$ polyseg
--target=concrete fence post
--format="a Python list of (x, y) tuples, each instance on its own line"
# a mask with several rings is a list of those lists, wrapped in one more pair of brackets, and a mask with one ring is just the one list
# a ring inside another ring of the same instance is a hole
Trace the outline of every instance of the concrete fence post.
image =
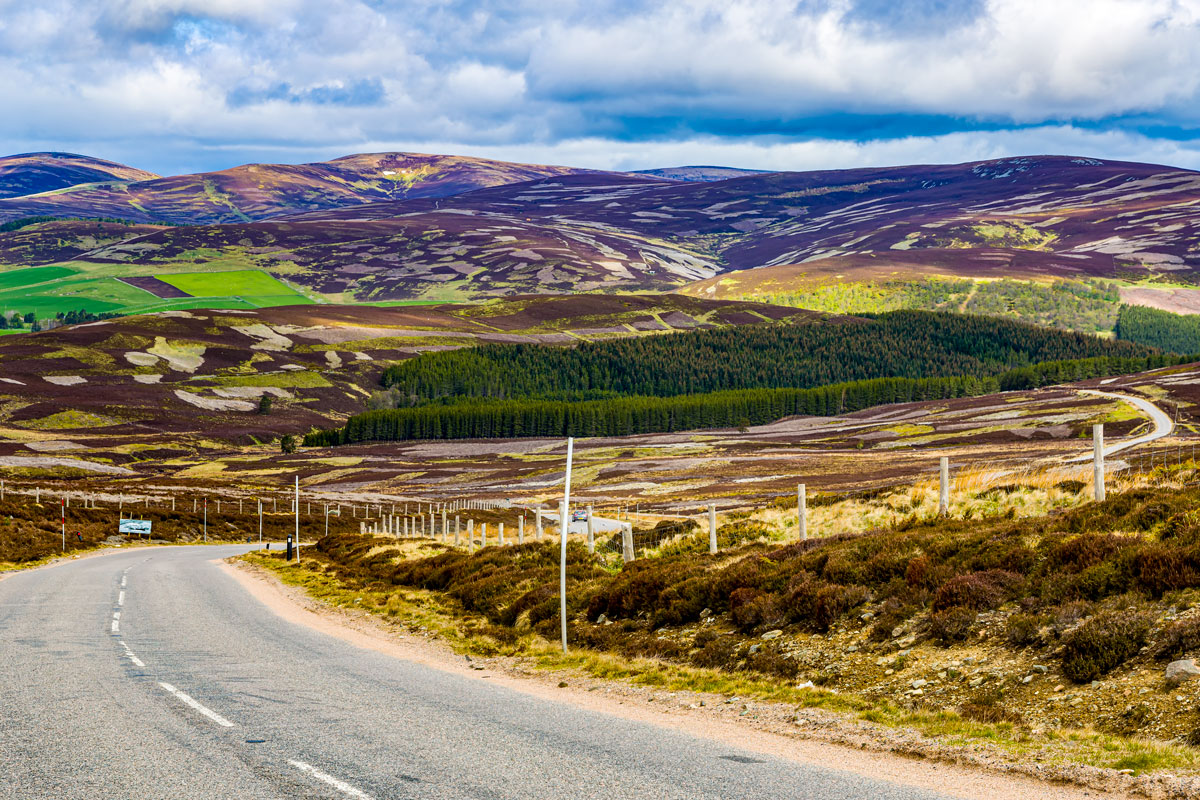
[(455, 547), (460, 545), (461, 517), (458, 515), (455, 516), (454, 541)]
[(543, 532), (542, 511), (539, 509), (535, 509), (536, 523), (536, 538), (540, 541), (543, 537)]
[(634, 561), (635, 557), (633, 535), (633, 527), (631, 523), (622, 523), (622, 552), (623, 562), (628, 563)]
[(505, 545), (504, 528), (505, 527), (503, 521), (498, 524), (498, 539), (499, 545), (502, 549)]
[(950, 497), (949, 464), (949, 457), (941, 457), (939, 464), (939, 515), (944, 517), (949, 515)]
[(806, 484), (799, 484), (797, 489), (798, 509), (798, 538), (805, 541), (808, 538), (807, 531), (807, 509)]
[(481, 525), (481, 548), (487, 547), (487, 523), (483, 522)]
[(1096, 501), (1100, 502), (1106, 500), (1104, 452), (1104, 424), (1093, 424), (1094, 466), (1094, 496)]
[(518, 518), (518, 544), (520, 545), (524, 543), (524, 517), (523, 512)]
[(715, 555), (718, 551), (716, 515), (716, 504), (709, 504), (708, 509), (709, 533), (709, 553)]
[(469, 554), (474, 553), (474, 520), (469, 518), (467, 527), (468, 549)]
[(444, 544), (447, 540), (448, 529), (447, 528), (447, 511), (445, 505), (443, 505), (441, 511), (441, 540)]

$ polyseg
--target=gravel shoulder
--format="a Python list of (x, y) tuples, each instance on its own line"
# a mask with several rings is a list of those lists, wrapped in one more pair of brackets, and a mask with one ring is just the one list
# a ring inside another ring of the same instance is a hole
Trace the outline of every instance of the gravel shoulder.
[(518, 657), (479, 658), (457, 654), (441, 641), (362, 611), (337, 608), (310, 597), (302, 588), (284, 584), (268, 571), (237, 559), (221, 563), (221, 568), (279, 617), (362, 648), (450, 673), (502, 685), (527, 694), (740, 747), (801, 764), (836, 767), (868, 777), (963, 798), (1001, 797), (1013, 800), (1142, 797), (1195, 797), (1200, 787), (1194, 780), (1159, 774), (1134, 777), (1086, 765), (1039, 765), (1033, 753), (1027, 762), (1016, 764), (981, 744), (952, 745), (934, 741), (915, 732), (876, 725), (827, 711), (692, 692), (674, 692), (601, 679), (578, 671), (549, 671), (533, 668), (531, 659)]

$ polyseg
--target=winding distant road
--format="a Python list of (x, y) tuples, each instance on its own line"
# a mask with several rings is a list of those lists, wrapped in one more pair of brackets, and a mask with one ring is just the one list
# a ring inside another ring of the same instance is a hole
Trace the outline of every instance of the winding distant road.
[[(1160, 439), (1172, 434), (1175, 426), (1170, 416), (1152, 402), (1144, 398), (1131, 395), (1096, 390), (1084, 389), (1080, 393), (1104, 397), (1128, 403), (1146, 414), (1154, 425), (1153, 430), (1146, 434), (1112, 443), (1105, 442), (1104, 453), (1106, 458), (1133, 447)], [(1090, 454), (1070, 459), (1066, 463), (1074, 463), (1090, 460), (1094, 457)]]
[(805, 798), (809, 800), (931, 800), (945, 796), (839, 770), (837, 763), (815, 766), (776, 758), (668, 729), (588, 710), (368, 650), (282, 620), (212, 561), (247, 549), (224, 545), (130, 550), (15, 574), (0, 583), (0, 798), (79, 800), (102, 798), (354, 798), (452, 798), (458, 800), (620, 798)]

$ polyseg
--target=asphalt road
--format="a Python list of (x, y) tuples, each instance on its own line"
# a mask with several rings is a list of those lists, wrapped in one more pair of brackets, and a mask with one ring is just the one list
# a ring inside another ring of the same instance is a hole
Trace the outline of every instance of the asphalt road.
[(211, 562), (245, 547), (178, 547), (134, 550), (14, 575), (0, 582), (0, 798), (376, 798), (606, 798), (756, 798), (930, 800), (940, 795), (869, 779), (829, 767), (814, 767), (731, 748), (723, 744), (538, 698), (376, 653), (280, 620)]

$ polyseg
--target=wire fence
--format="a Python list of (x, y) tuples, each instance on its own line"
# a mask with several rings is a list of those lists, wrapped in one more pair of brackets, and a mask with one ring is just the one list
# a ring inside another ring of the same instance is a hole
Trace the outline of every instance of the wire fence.
[[(433, 539), (470, 550), (497, 545), (509, 545), (560, 537), (560, 510), (547, 504), (520, 504), (507, 499), (451, 498), (432, 500), (376, 496), (370, 501), (346, 502), (323, 492), (276, 490), (238, 496), (226, 491), (191, 489), (171, 491), (160, 487), (128, 492), (98, 491), (0, 481), (0, 500), (22, 497), (41, 507), (47, 516), (66, 515), (71, 508), (110, 509), (120, 520), (170, 512), (191, 527), (214, 525), (223, 519), (244, 522), (260, 514), (278, 521), (281, 515), (300, 519), (302, 537), (315, 538), (333, 529), (405, 538)], [(819, 488), (805, 495), (806, 534), (813, 537), (893, 526), (906, 520), (942, 515), (981, 519), (1004, 513), (1029, 513), (1088, 500), (1094, 493), (1092, 461), (1053, 459), (1030, 462), (1015, 458), (974, 461), (960, 454), (950, 462), (944, 491), (936, 459), (931, 457), (927, 468), (916, 467), (907, 479), (847, 488)], [(632, 502), (581, 503), (568, 510), (568, 535), (605, 559), (618, 561), (725, 549), (751, 540), (786, 541), (801, 536), (801, 505), (795, 492), (747, 503), (743, 498), (719, 497), (696, 500), (686, 506)], [(1200, 484), (1200, 435), (1189, 433), (1117, 453), (1106, 458), (1108, 492), (1118, 492), (1139, 487), (1178, 487)]]

